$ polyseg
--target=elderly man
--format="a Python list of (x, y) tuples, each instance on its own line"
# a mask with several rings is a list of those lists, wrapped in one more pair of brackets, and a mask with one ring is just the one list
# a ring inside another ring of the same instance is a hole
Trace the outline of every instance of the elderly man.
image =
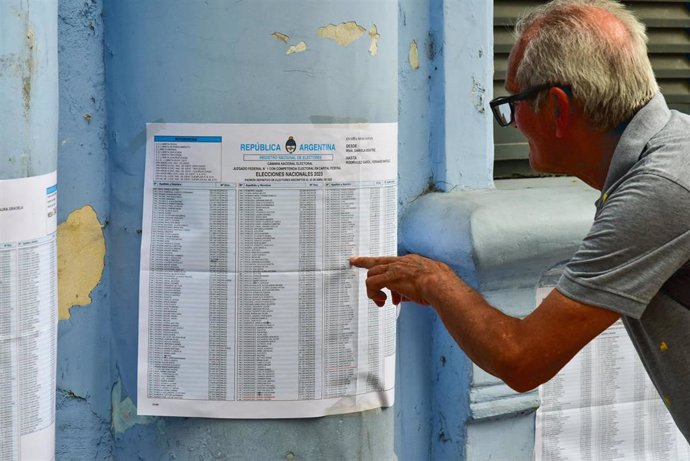
[(645, 27), (618, 2), (606, 0), (557, 0), (541, 7), (520, 21), (516, 28), (518, 39), (510, 55), (506, 89), (513, 95), (494, 99), (490, 105), (500, 125), (517, 127), (528, 139), (531, 165), (538, 171), (574, 175), (601, 192), (592, 228), (565, 269), (556, 289), (528, 316), (522, 320), (502, 314), (453, 273), (447, 265), (416, 255), (397, 257), (354, 257), (351, 264), (368, 270), (367, 295), (381, 306), (387, 299), (382, 289), (389, 288), (395, 303), (405, 299), (434, 308), (458, 344), (478, 366), (500, 378), (517, 391), (527, 391), (550, 379), (585, 345), (621, 317), (650, 376), (683, 434), (690, 441), (690, 239), (690, 116), (669, 110), (657, 86), (647, 55)]

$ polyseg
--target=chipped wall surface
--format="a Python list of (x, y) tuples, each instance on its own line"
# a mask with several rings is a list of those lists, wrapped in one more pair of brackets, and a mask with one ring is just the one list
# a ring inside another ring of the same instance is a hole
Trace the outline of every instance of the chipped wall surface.
[[(56, 435), (56, 460), (112, 460), (111, 395), (115, 366), (111, 352), (111, 320), (108, 255), (102, 256), (108, 236), (109, 200), (108, 158), (106, 144), (105, 88), (103, 58), (104, 54), (102, 8), (102, 0), (60, 0), (58, 14), (59, 94), (58, 169), (58, 223), (60, 223), (58, 250), (62, 255), (63, 267), (59, 289), (62, 312), (58, 327)], [(83, 307), (68, 309), (77, 296)], [(32, 1), (34, 8), (38, 9), (38, 2)]]
[(408, 57), (408, 61), (409, 65), (412, 70), (418, 70), (420, 66), (419, 61), (419, 56), (417, 44), (414, 39), (409, 46)]
[(444, 107), (437, 134), (438, 162), (434, 177), (436, 187), (443, 191), (493, 188), (493, 118), (486, 105), (491, 98), (485, 96), (486, 88), (492, 88), (493, 70), (491, 53), (483, 52), (493, 47), (493, 3), (482, 0), (463, 0), (462, 2), (450, 1), (444, 2), (442, 22), (442, 41), (440, 73), (437, 104)]
[(271, 34), (274, 38), (282, 42), (287, 44), (289, 39), (289, 36), (285, 34), (279, 32), (275, 32)]
[(57, 53), (57, 0), (44, 0), (39, 6), (23, 0), (3, 0), (0, 4), (0, 29), (2, 36), (0, 43), (0, 129), (0, 179), (7, 179), (40, 175), (55, 171), (57, 162), (57, 149), (55, 143), (58, 133), (57, 109), (58, 105), (57, 80), (57, 60), (53, 58)]
[[(444, 167), (443, 159), (430, 155), (443, 140), (443, 132), (431, 130), (447, 123), (440, 108), (453, 101), (460, 114), (452, 119), (454, 131), (467, 130), (466, 123), (490, 95), (490, 77), (484, 85), (478, 58), (466, 59), (443, 39), (443, 0), (320, 0), (277, 2), (268, 0), (183, 2), (159, 0), (60, 0), (60, 38), (59, 223), (86, 213), (97, 221), (107, 248), (103, 272), (90, 294), (91, 303), (69, 312), (69, 317), (59, 322), (57, 459), (324, 459), (392, 459), (393, 414), (395, 410), (397, 458), (404, 460), (428, 460), (432, 444), (446, 443), (453, 434), (435, 432), (444, 425), (437, 420), (431, 399), (435, 358), (430, 338), (439, 330), (432, 311), (412, 306), (402, 310), (399, 323), (397, 399), (394, 410), (309, 420), (259, 421), (210, 420), (193, 418), (139, 418), (134, 413), (136, 402), (138, 276), (145, 123), (151, 121), (255, 123), (323, 123), (339, 121), (399, 122), (399, 200), (401, 213), (428, 189), (433, 168)], [(448, 56), (479, 83), (464, 78), (452, 101), (444, 101), (444, 61)], [(476, 56), (486, 40), (485, 30), (470, 25), (460, 28), (459, 42)], [(479, 9), (480, 0), (453, 1), (450, 21), (461, 21), (461, 10)], [(20, 112), (24, 105), (22, 80), (14, 87), (5, 85), (0, 74), (0, 98), (17, 94)], [(78, 283), (68, 293), (87, 292), (88, 284), (77, 274)], [(463, 171), (470, 179), (482, 179), (474, 168)], [(40, 50), (43, 38), (36, 36), (33, 50)], [(487, 152), (469, 152), (477, 158), (486, 158)], [(415, 43), (415, 59), (410, 59), (411, 43)], [(85, 235), (96, 238), (95, 225)], [(31, 95), (40, 85), (31, 80)], [(472, 125), (471, 134), (480, 135), (481, 130)], [(84, 272), (93, 275), (98, 263)], [(21, 163), (21, 151), (12, 161)]]
[[(370, 40), (368, 51), (371, 56), (376, 56), (378, 53), (378, 42), (381, 37), (376, 24), (372, 24), (368, 31), (362, 26), (353, 21), (348, 21), (337, 25), (331, 24), (317, 28), (316, 36), (320, 38), (332, 40), (344, 47), (359, 39), (367, 32)], [(302, 40), (296, 44), (288, 46), (286, 54), (292, 54), (304, 52), (308, 49), (307, 43)], [(275, 39), (286, 44), (289, 43), (290, 38), (287, 34), (280, 32), (274, 32), (270, 35)]]
[(122, 398), (122, 383), (118, 380), (113, 387), (112, 392), (112, 430), (115, 435), (120, 434), (137, 425), (150, 424), (156, 421), (155, 417), (137, 415), (137, 411), (136, 406), (130, 397)]
[(340, 45), (345, 47), (361, 37), (367, 30), (362, 26), (353, 21), (348, 21), (337, 25), (333, 24), (330, 24), (320, 27), (317, 32), (317, 36), (320, 38), (325, 38), (333, 40)]
[(58, 389), (56, 403), (56, 411), (59, 416), (60, 424), (56, 441), (56, 459), (75, 460), (81, 460), (108, 461), (113, 459), (113, 446), (109, 428), (109, 423), (100, 418), (90, 410), (90, 406), (86, 399)]
[(105, 262), (105, 241), (103, 232), (94, 209), (88, 205), (74, 211), (68, 216), (66, 221), (58, 226), (58, 279), (59, 295), (58, 300), (59, 320), (69, 319), (70, 315), (70, 308), (74, 306), (84, 306), (92, 303), (91, 292), (101, 280)]
[(304, 41), (300, 41), (297, 45), (289, 46), (286, 52), (286, 54), (300, 53), (306, 51), (307, 49), (307, 45)]
[[(167, 121), (205, 123), (294, 123), (393, 122), (397, 121), (398, 93), (397, 1), (330, 0), (277, 2), (273, 0), (181, 2), (165, 0), (105, 0), (107, 89), (112, 201), (107, 229), (112, 307), (112, 347), (118, 385), (111, 395), (115, 459), (287, 459), (332, 459), (393, 460), (394, 410), (372, 411), (344, 417), (334, 416), (305, 420), (218, 420), (156, 417), (151, 421), (137, 418), (132, 411), (136, 401), (139, 262), (146, 122)], [(94, 309), (73, 309), (71, 321), (80, 314)], [(321, 38), (317, 32), (326, 25)], [(174, 50), (174, 59), (165, 58)]]
[(375, 24), (370, 27), (368, 34), (370, 39), (370, 43), (369, 50), (370, 55), (375, 56), (378, 54), (378, 42), (381, 37)]
[[(428, 1), (399, 0), (399, 38), (398, 42), (399, 56), (399, 129), (398, 136), (400, 161), (399, 166), (399, 199), (401, 216), (412, 201), (428, 189), (432, 172), (433, 159), (430, 153), (432, 146), (431, 133), (432, 125), (438, 125), (438, 105), (430, 103), (432, 83), (438, 80), (438, 67), (441, 55), (429, 56), (424, 52), (430, 48), (432, 21), (431, 13), (440, 9), (441, 5), (437, 3), (432, 7)], [(410, 49), (413, 43), (418, 50), (410, 61)], [(420, 66), (415, 69), (412, 64)]]

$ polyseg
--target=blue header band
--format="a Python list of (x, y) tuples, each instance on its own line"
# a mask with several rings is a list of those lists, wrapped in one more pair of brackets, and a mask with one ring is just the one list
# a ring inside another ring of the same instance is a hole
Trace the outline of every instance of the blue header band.
[(218, 136), (154, 136), (154, 142), (205, 142), (218, 143), (222, 142), (222, 137)]
[(57, 184), (54, 185), (46, 189), (46, 193), (49, 194), (57, 192)]

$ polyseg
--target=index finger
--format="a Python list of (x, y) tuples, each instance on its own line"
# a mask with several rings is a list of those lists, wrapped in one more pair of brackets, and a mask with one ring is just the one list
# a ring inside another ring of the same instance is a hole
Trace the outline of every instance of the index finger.
[(375, 266), (385, 264), (389, 264), (394, 262), (399, 258), (395, 256), (384, 256), (368, 257), (356, 256), (349, 259), (351, 264), (351, 265), (357, 267), (362, 268), (369, 269)]

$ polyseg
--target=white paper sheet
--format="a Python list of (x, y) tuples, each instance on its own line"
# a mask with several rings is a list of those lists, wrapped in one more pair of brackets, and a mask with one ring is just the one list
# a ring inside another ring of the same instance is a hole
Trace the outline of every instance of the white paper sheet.
[(138, 392), (138, 414), (151, 415), (192, 416), (231, 418), (298, 418), (350, 412), (392, 405), (394, 396), (395, 332), (396, 308), (390, 304), (380, 309), (366, 298), (365, 272), (348, 267), (350, 255), (395, 255), (397, 248), (397, 124), (308, 125), (148, 124), (141, 261)]
[[(541, 405), (536, 414), (535, 461), (639, 460), (678, 461), (690, 460), (690, 447), (676, 426), (648, 376), (620, 320), (585, 347), (551, 380), (539, 388)], [(538, 291), (538, 302), (553, 287)]]
[(57, 282), (56, 207), (57, 197), (56, 172), (44, 175), (0, 181), (0, 402), (0, 460), (54, 460), (55, 440), (56, 345), (57, 335)]

